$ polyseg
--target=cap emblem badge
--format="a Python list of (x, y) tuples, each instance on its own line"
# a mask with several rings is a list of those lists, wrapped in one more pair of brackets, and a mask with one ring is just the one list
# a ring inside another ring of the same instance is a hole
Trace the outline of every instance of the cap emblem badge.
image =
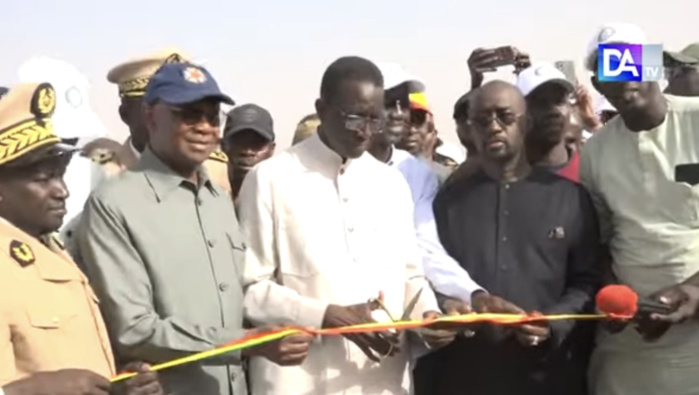
[(198, 84), (206, 82), (206, 77), (203, 72), (199, 69), (194, 67), (190, 67), (184, 70), (184, 76), (185, 80), (189, 81), (189, 82)]

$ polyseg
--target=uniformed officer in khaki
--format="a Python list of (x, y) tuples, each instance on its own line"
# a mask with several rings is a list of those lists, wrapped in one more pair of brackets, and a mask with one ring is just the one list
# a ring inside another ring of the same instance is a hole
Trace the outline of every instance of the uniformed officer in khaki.
[[(113, 157), (107, 157), (103, 159), (105, 172), (109, 175), (117, 173), (124, 169), (133, 167), (146, 147), (148, 140), (148, 134), (143, 117), (142, 102), (146, 87), (152, 76), (164, 62), (172, 60), (177, 61), (184, 61), (189, 59), (189, 55), (177, 48), (170, 48), (153, 53), (142, 58), (134, 59), (117, 66), (110, 70), (107, 76), (108, 81), (118, 85), (121, 102), (119, 110), (122, 121), (129, 127), (130, 137), (122, 144), (122, 149), (115, 152)], [(216, 149), (205, 163), (209, 177), (226, 191), (231, 191), (228, 179), (227, 168), (227, 156), (222, 152)]]
[[(68, 194), (63, 177), (74, 149), (62, 144), (53, 130), (51, 119), (56, 103), (55, 91), (49, 83), (16, 85), (0, 102), (0, 290), (0, 393), (12, 394), (39, 393), (39, 389), (49, 387), (52, 393), (69, 393), (70, 388), (76, 393), (107, 394), (110, 389), (108, 378), (116, 373), (108, 335), (99, 308), (99, 303), (85, 277), (52, 234), (61, 226), (66, 210), (65, 202)], [(148, 391), (128, 392), (132, 394), (162, 393), (154, 373), (149, 373), (156, 383), (145, 382)], [(64, 370), (62, 374), (44, 375), (40, 372)]]

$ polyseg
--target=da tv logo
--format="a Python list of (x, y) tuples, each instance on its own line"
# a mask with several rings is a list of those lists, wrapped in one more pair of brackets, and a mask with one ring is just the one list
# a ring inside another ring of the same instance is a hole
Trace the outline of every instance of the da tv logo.
[(597, 77), (600, 82), (608, 82), (645, 81), (660, 81), (663, 77), (663, 52), (662, 45), (656, 44), (637, 45), (635, 44), (600, 44), (598, 47), (598, 64)]

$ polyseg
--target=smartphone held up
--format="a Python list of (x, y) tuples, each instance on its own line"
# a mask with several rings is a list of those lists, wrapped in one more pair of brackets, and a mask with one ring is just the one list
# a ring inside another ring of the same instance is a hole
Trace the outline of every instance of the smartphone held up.
[[(473, 52), (469, 60), (469, 65), (472, 70), (480, 73), (496, 71), (500, 67), (513, 65), (517, 69), (527, 68), (528, 64), (528, 55), (521, 52), (513, 46), (502, 46), (497, 48), (485, 49), (478, 49)], [(525, 64), (521, 64), (523, 59)]]

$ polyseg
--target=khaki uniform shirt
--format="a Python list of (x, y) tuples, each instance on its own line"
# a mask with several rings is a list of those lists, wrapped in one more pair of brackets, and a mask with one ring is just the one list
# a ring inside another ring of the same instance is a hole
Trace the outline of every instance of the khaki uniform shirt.
[[(699, 186), (675, 181), (675, 169), (678, 165), (699, 163), (699, 98), (685, 98), (666, 96), (668, 111), (665, 121), (654, 129), (637, 133), (629, 131), (620, 117), (614, 118), (591, 138), (582, 149), (580, 165), (580, 181), (588, 188), (599, 214), (603, 238), (609, 245), (613, 259), (613, 270), (619, 281), (630, 286), (641, 296), (647, 296), (663, 288), (683, 281), (699, 271)], [(673, 327), (658, 342), (644, 342), (631, 325), (624, 332), (614, 335), (601, 331), (591, 366), (592, 393), (596, 395), (625, 395), (652, 394), (699, 395), (699, 321), (690, 321)]]
[[(232, 202), (228, 194), (209, 180), (204, 169), (200, 169), (200, 185), (196, 186), (174, 173), (150, 151), (146, 150), (134, 168), (99, 186), (87, 201), (77, 235), (84, 266), (97, 294), (103, 301), (103, 310), (120, 363), (136, 360), (158, 363), (189, 354), (212, 349), (244, 336), (243, 323), (242, 267), (246, 246), (242, 240)], [(241, 366), (240, 353), (232, 353), (220, 358), (162, 371), (159, 375), (168, 394), (227, 395), (246, 395), (246, 384)]]
[(0, 286), (2, 292), (0, 296), (0, 386), (38, 372), (72, 368), (90, 370), (107, 378), (115, 374), (112, 352), (97, 300), (86, 278), (59, 244), (52, 238), (46, 238), (46, 244), (22, 231), (4, 220), (0, 219)]

